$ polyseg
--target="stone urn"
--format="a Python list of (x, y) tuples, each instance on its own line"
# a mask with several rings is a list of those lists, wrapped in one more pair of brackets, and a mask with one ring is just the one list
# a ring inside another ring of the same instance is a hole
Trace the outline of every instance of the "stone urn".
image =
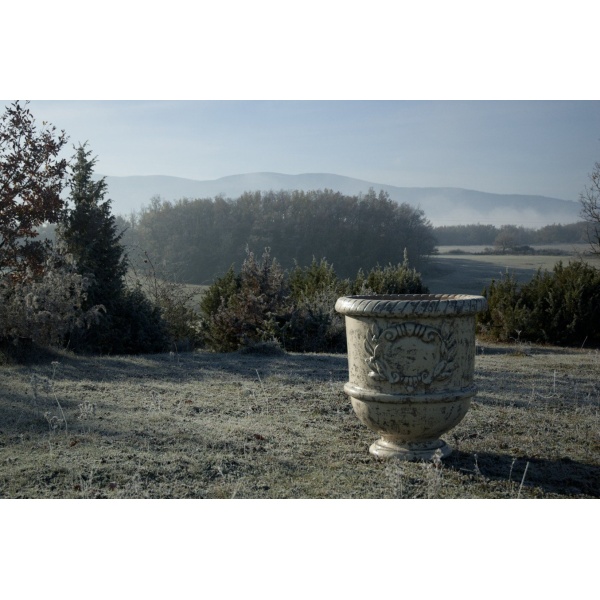
[(453, 450), (439, 437), (453, 428), (463, 419), (477, 390), (473, 383), (475, 354), (475, 315), (486, 309), (487, 301), (483, 296), (417, 294), (413, 295), (348, 296), (337, 299), (335, 310), (345, 316), (348, 351), (349, 379), (344, 388), (360, 421), (382, 437), (370, 446), (370, 453), (382, 458), (394, 457), (403, 460), (431, 460), (436, 453), (446, 458)]

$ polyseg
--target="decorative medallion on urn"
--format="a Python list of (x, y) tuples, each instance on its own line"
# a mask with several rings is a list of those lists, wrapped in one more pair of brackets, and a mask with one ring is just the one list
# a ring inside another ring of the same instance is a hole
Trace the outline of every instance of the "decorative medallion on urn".
[(398, 324), (382, 329), (375, 324), (370, 329), (364, 345), (368, 356), (365, 360), (371, 369), (368, 376), (377, 381), (387, 381), (391, 383), (400, 383), (405, 387), (407, 392), (412, 392), (419, 387), (428, 387), (435, 381), (443, 381), (449, 378), (455, 368), (456, 343), (450, 324), (446, 322), (439, 328), (412, 322)]

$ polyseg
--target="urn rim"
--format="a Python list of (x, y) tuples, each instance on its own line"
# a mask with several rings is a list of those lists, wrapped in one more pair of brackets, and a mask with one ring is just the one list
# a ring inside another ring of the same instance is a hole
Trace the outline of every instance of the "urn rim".
[(487, 299), (483, 296), (464, 294), (390, 294), (386, 295), (361, 295), (345, 296), (338, 299), (335, 306), (336, 312), (349, 316), (395, 316), (399, 317), (422, 316), (430, 317), (450, 315), (473, 315), (483, 311), (487, 308)]

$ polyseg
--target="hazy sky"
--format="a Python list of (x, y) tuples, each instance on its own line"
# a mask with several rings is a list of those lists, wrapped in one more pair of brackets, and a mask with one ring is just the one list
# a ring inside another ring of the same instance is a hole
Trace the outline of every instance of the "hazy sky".
[(576, 201), (596, 161), (600, 161), (600, 101), (310, 101), (183, 101), (32, 101), (30, 107), (38, 122), (45, 120), (66, 131), (70, 138), (69, 154), (73, 145), (87, 140), (98, 160), (96, 171), (105, 175), (166, 175), (202, 180), (230, 175), (264, 171), (292, 174), (326, 172), (397, 186), (451, 186), (500, 193), (519, 193), (544, 195)]

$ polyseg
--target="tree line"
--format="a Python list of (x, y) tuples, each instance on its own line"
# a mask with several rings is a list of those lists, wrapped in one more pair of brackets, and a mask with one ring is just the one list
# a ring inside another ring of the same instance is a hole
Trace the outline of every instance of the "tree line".
[(433, 233), (438, 245), (444, 246), (483, 245), (493, 247), (504, 247), (546, 244), (567, 244), (588, 243), (588, 223), (584, 221), (578, 223), (566, 224), (553, 224), (536, 229), (513, 225), (504, 225), (499, 227), (489, 224), (456, 225), (435, 227)]
[(327, 189), (314, 191), (290, 191), (248, 192), (236, 199), (215, 198), (203, 199), (183, 199), (173, 202), (154, 197), (140, 213), (131, 217), (124, 241), (132, 248), (142, 248), (163, 268), (189, 283), (208, 284), (225, 273), (233, 264), (239, 267), (245, 258), (247, 248), (259, 253), (268, 247), (284, 269), (311, 264), (313, 258), (325, 258), (332, 264), (340, 277), (354, 277), (359, 269), (368, 270), (377, 265), (397, 264), (402, 261), (406, 249), (412, 266), (419, 269), (428, 255), (434, 252), (436, 242), (433, 233), (433, 228), (421, 210), (392, 201), (387, 193), (371, 190), (365, 195), (349, 196)]
[(134, 264), (150, 255), (164, 272), (173, 274), (186, 283), (210, 284), (233, 265), (240, 266), (245, 258), (247, 248), (258, 253), (268, 247), (284, 269), (307, 265), (315, 258), (331, 262), (341, 278), (353, 277), (359, 269), (368, 270), (378, 265), (399, 264), (406, 249), (412, 266), (420, 271), (437, 246), (484, 245), (504, 251), (542, 244), (587, 243), (589, 223), (555, 224), (536, 229), (513, 225), (496, 226), (480, 224), (433, 227), (422, 210), (394, 202), (385, 191), (350, 196), (326, 189), (313, 191), (246, 192), (237, 199), (223, 197), (166, 201), (157, 196), (139, 212), (118, 220), (125, 233), (123, 238)]

